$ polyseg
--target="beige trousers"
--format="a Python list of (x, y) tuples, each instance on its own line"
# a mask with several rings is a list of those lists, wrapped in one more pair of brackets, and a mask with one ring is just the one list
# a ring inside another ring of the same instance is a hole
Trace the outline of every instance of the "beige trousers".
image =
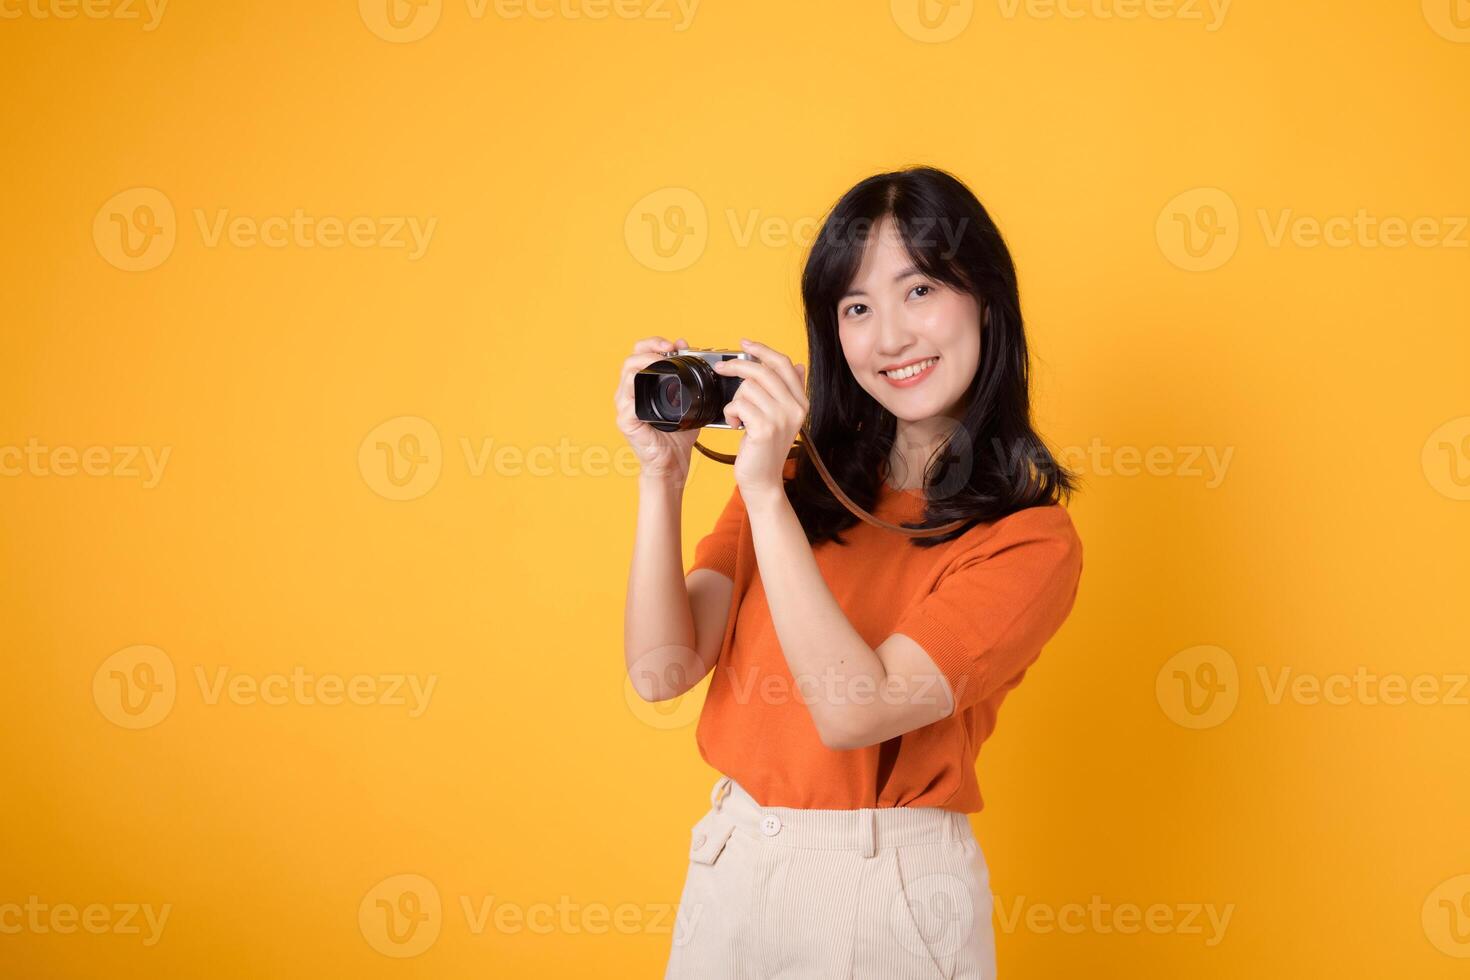
[(926, 807), (869, 808), (850, 810), (762, 807), (736, 781), (721, 775), (711, 791), (711, 807), (692, 828), (689, 861), (664, 980), (935, 980), (994, 980), (996, 973), (988, 869), (965, 814)]

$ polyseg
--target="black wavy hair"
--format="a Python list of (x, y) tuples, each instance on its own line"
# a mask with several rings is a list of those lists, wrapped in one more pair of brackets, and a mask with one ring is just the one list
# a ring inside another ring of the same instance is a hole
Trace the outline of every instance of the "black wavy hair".
[[(837, 308), (860, 268), (868, 239), (883, 218), (892, 218), (913, 262), (924, 274), (973, 296), (981, 313), (980, 365), (964, 398), (962, 415), (926, 466), (924, 487), (928, 497), (923, 522), (904, 526), (933, 527), (960, 519), (967, 523), (948, 534), (910, 539), (915, 547), (928, 547), (953, 539), (978, 523), (990, 522), (1029, 507), (1060, 502), (1076, 489), (1076, 477), (1059, 464), (1031, 424), (1028, 356), (1014, 263), (999, 230), (972, 191), (950, 173), (928, 166), (874, 175), (853, 186), (832, 208), (811, 248), (801, 280), (808, 342), (808, 424), (813, 443), (837, 483), (857, 503), (870, 512), (889, 473), (889, 454), (896, 438), (897, 418), (858, 385), (845, 360), (838, 335)], [(801, 452), (785, 491), (812, 545), (825, 540), (846, 544), (840, 533), (860, 521), (829, 490), (809, 458)]]

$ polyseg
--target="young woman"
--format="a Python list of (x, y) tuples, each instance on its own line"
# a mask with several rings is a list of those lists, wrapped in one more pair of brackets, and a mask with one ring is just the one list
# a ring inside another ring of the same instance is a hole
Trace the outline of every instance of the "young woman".
[[(1075, 486), (1031, 427), (1027, 352), (1014, 267), (1002, 236), (976, 197), (952, 175), (927, 167), (866, 178), (841, 197), (812, 247), (802, 281), (810, 370), (761, 342), (741, 341), (755, 359), (724, 361), (716, 371), (742, 379), (724, 419), (743, 430), (729, 502), (683, 574), (680, 534), (682, 492), (698, 430), (664, 433), (635, 418), (632, 375), (684, 341), (648, 338), (625, 360), (617, 395), (618, 423), (642, 461), (637, 531), (626, 606), (625, 657), (633, 686), (648, 701), (678, 697), (714, 669), (695, 737), (702, 757), (719, 772), (708, 810), (692, 829), (690, 855), (666, 978), (994, 978), (989, 872), (966, 815), (982, 808), (974, 761), (1007, 692), (1015, 687), (1072, 608), (1082, 567), (1082, 547), (1062, 502)], [(940, 536), (910, 537), (861, 521), (834, 497), (807, 456), (787, 457), (804, 420), (816, 450), (848, 497), (881, 520), (916, 528), (960, 524)]]

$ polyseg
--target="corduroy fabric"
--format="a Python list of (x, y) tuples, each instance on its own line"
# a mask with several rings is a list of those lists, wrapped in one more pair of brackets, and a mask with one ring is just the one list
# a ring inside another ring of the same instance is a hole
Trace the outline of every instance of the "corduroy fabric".
[(844, 810), (762, 807), (738, 782), (723, 774), (713, 785), (710, 807), (691, 830), (689, 862), (664, 980), (934, 980), (995, 980), (995, 961), (988, 868), (964, 813), (929, 807), (891, 807)]

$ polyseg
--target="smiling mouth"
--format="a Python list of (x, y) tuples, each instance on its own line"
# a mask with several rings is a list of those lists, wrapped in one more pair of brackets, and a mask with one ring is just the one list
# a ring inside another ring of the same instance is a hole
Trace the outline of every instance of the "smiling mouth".
[(878, 371), (880, 375), (893, 382), (901, 382), (913, 380), (928, 373), (940, 358), (936, 356), (890, 371)]

